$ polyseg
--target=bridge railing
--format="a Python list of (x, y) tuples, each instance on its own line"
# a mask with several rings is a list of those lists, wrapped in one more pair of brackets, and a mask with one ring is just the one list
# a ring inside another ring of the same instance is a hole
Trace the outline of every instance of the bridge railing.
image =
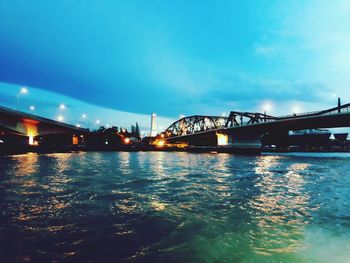
[[(329, 109), (321, 111), (315, 111), (302, 113), (286, 115), (277, 117), (276, 119), (271, 118), (267, 118), (261, 121), (260, 123), (273, 122), (277, 120), (281, 120), (297, 118), (301, 117), (314, 116), (330, 115), (334, 114), (343, 113), (350, 113), (350, 104), (346, 104), (340, 107), (341, 108), (336, 107)], [(241, 123), (240, 126), (243, 126), (257, 124), (255, 123), (249, 123), (249, 121), (248, 121)]]
[(292, 118), (301, 117), (323, 115), (328, 115), (342, 113), (346, 113), (350, 112), (350, 104), (346, 104), (340, 107), (341, 108), (336, 107), (329, 109), (321, 111), (317, 111), (309, 112), (294, 114), (286, 115), (278, 117), (278, 119), (288, 119)]
[(297, 113), (292, 114), (288, 115), (279, 116), (278, 119), (288, 119), (298, 117), (313, 116), (318, 115), (322, 115), (320, 114), (321, 112), (319, 111), (313, 111), (313, 112)]

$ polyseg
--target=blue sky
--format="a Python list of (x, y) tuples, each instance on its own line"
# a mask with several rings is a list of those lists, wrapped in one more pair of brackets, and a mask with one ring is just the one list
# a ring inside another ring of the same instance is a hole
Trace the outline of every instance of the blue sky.
[(115, 123), (123, 126), (139, 121), (146, 130), (151, 112), (155, 112), (160, 116), (159, 125), (166, 126), (180, 115), (207, 114), (218, 115), (231, 110), (262, 111), (263, 105), (269, 102), (272, 106), (269, 113), (277, 115), (288, 114), (296, 107), (303, 111), (312, 111), (336, 105), (336, 96), (341, 96), (344, 102), (349, 102), (350, 60), (350, 1), (279, 1), (275, 0), (225, 1), (114, 1), (110, 0), (80, 1), (38, 1), (0, 0), (0, 105), (14, 107), (19, 89), (23, 86), (29, 87), (30, 93), (20, 98), (19, 109), (28, 110), (29, 105), (35, 103), (37, 113), (52, 118), (56, 117), (59, 103), (69, 104), (70, 114), (66, 113), (66, 120), (72, 123), (78, 122), (81, 112), (87, 112), (91, 120), (102, 119), (103, 123)]

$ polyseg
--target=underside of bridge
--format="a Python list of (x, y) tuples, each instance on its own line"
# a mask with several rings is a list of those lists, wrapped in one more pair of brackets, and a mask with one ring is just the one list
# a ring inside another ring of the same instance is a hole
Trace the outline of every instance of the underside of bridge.
[(2, 107), (0, 107), (0, 141), (2, 144), (21, 145), (26, 144), (35, 145), (40, 143), (62, 145), (66, 145), (79, 144), (83, 135), (88, 131), (83, 129), (67, 124), (44, 118), (34, 115), (25, 113)]

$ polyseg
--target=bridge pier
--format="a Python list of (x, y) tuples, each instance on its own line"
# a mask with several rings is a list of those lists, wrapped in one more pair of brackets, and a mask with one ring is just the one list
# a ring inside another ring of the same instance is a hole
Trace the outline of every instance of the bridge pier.
[(216, 133), (217, 139), (217, 146), (220, 147), (230, 148), (234, 150), (245, 151), (243, 150), (252, 151), (257, 151), (261, 150), (262, 145), (261, 140), (261, 136), (263, 136), (259, 133), (245, 132), (246, 133), (240, 132), (230, 132), (226, 134), (222, 133)]

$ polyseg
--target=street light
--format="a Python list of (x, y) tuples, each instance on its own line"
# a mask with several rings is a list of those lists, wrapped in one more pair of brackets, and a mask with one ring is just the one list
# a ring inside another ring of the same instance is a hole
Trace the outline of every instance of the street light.
[(58, 121), (62, 122), (64, 119), (65, 118), (61, 115), (59, 115), (57, 119), (58, 119)]
[(86, 113), (82, 113), (84, 114), (81, 114), (80, 121), (82, 124), (83, 125), (87, 126), (88, 128), (90, 127), (90, 123), (87, 121), (88, 117)]
[(301, 108), (298, 106), (294, 106), (292, 109), (292, 113), (295, 114), (295, 115), (300, 113), (301, 112)]
[(35, 111), (35, 105), (34, 107), (33, 105), (29, 107), (31, 111)]
[(26, 87), (22, 87), (20, 91), (20, 94), (27, 94), (28, 93), (28, 89)]
[(20, 95), (24, 95), (28, 94), (28, 89), (26, 87), (22, 87), (16, 97), (16, 109), (17, 109), (19, 101)]
[(100, 120), (96, 120), (96, 124), (100, 124)]
[(65, 104), (60, 104), (59, 108), (62, 110), (66, 109), (66, 108)]
[(266, 115), (266, 112), (270, 111), (272, 108), (272, 107), (271, 103), (266, 103), (263, 105), (263, 109)]
[(267, 120), (267, 112), (269, 112), (272, 108), (272, 107), (271, 103), (268, 102), (263, 105), (264, 115), (264, 122), (268, 121)]

